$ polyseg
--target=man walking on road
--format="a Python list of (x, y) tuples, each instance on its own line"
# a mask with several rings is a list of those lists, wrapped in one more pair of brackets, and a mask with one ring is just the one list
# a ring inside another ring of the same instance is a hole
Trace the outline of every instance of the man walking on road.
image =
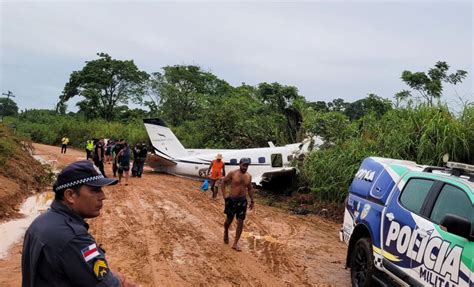
[(93, 140), (90, 139), (86, 141), (86, 158), (88, 161), (91, 157), (92, 159), (92, 155), (94, 148), (94, 144)]
[[(237, 251), (242, 251), (238, 245), (238, 244), (243, 228), (247, 207), (247, 193), (248, 193), (251, 201), (249, 207), (250, 211), (254, 208), (253, 190), (251, 181), (252, 177), (246, 172), (251, 161), (250, 158), (242, 158), (240, 161), (239, 169), (229, 172), (221, 184), (221, 188), (225, 203), (225, 207), (224, 212), (227, 217), (224, 226), (224, 243), (228, 245), (229, 239), (228, 230), (235, 216), (237, 219), (237, 227), (234, 242), (232, 248)], [(227, 183), (231, 185), (230, 193), (227, 195), (226, 187)]]
[(51, 205), (51, 209), (35, 219), (26, 232), (23, 245), (22, 260), (22, 287), (63, 286), (113, 286), (132, 287), (138, 285), (127, 280), (124, 276), (110, 270), (106, 259), (105, 252), (88, 231), (89, 226), (84, 219), (100, 216), (100, 211), (103, 206), (103, 201), (106, 197), (102, 188), (106, 186), (116, 184), (118, 180), (105, 178), (89, 160), (75, 162), (64, 168), (58, 176), (53, 188), (55, 194), (55, 198)]
[(129, 172), (130, 168), (130, 162), (131, 152), (127, 142), (125, 141), (123, 144), (123, 148), (118, 152), (117, 158), (118, 172), (119, 178), (118, 182), (121, 184), (122, 177), (125, 177), (125, 185), (128, 185)]
[(64, 153), (65, 155), (67, 148), (67, 146), (69, 142), (69, 140), (65, 135), (61, 140), (62, 145), (61, 148), (61, 153)]
[(214, 199), (217, 197), (218, 191), (216, 186), (215, 186), (218, 181), (223, 177), (226, 175), (225, 172), (225, 165), (222, 159), (223, 159), (222, 154), (218, 153), (215, 160), (212, 161), (209, 167), (207, 172), (209, 176), (211, 183), (212, 198)]

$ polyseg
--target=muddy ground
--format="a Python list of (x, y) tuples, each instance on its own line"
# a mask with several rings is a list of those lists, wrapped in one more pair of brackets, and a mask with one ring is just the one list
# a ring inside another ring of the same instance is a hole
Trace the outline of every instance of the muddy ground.
[[(132, 178), (129, 185), (116, 185), (106, 189), (107, 198), (100, 217), (89, 221), (92, 233), (105, 250), (111, 269), (119, 271), (143, 286), (349, 286), (349, 273), (344, 267), (346, 248), (338, 239), (339, 224), (312, 215), (298, 216), (273, 207), (257, 204), (254, 211), (248, 213), (241, 242), (242, 252), (236, 252), (223, 243), (223, 199), (211, 200), (209, 193), (199, 192), (199, 182), (183, 178), (153, 173), (147, 170), (142, 178)], [(20, 260), (21, 256), (21, 242), (14, 246), (6, 259), (0, 261), (0, 286), (21, 286)], [(70, 149), (66, 155), (61, 155), (59, 147), (35, 145), (36, 153), (47, 159), (57, 160), (58, 167), (84, 157), (84, 152)], [(111, 167), (107, 164), (106, 173), (111, 174)], [(233, 224), (231, 234), (232, 241), (235, 229)]]

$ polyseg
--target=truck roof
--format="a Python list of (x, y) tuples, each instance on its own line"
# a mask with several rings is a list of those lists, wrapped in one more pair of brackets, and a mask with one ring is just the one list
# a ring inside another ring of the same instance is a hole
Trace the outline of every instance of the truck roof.
[(424, 165), (420, 165), (413, 161), (402, 160), (386, 158), (376, 157), (371, 157), (375, 160), (383, 164), (389, 165), (393, 167), (395, 165), (402, 166), (412, 171), (416, 171), (430, 173), (438, 175), (464, 184), (470, 187), (472, 192), (474, 193), (474, 166), (461, 163), (452, 162), (448, 162), (445, 167), (432, 166)]

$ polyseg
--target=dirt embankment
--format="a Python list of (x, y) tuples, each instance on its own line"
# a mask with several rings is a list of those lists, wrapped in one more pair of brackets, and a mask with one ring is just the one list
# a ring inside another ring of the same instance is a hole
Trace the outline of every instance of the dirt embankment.
[[(142, 286), (349, 286), (349, 273), (344, 268), (346, 248), (338, 239), (339, 224), (312, 215), (298, 216), (273, 207), (257, 204), (254, 211), (249, 211), (240, 243), (243, 251), (238, 253), (223, 243), (223, 199), (211, 200), (209, 193), (199, 192), (199, 183), (191, 180), (145, 171), (143, 178), (131, 178), (128, 186), (122, 185), (111, 186), (105, 190), (107, 198), (100, 216), (89, 221), (91, 233), (105, 249), (111, 268), (122, 273)], [(20, 269), (21, 247), (21, 242), (12, 249), (8, 258), (0, 261), (0, 286), (19, 286), (21, 275)], [(58, 155), (60, 148), (38, 145), (36, 151), (52, 158), (56, 156), (59, 164), (85, 157), (79, 151), (68, 151), (68, 156)], [(231, 228), (231, 241), (235, 236), (235, 223)], [(106, 164), (106, 174), (111, 175), (111, 166)]]
[(0, 131), (0, 218), (0, 222), (8, 218), (18, 217), (18, 208), (20, 203), (28, 196), (43, 189), (49, 182), (49, 176), (42, 164), (35, 160), (31, 154), (33, 147), (31, 144), (24, 142), (17, 138), (9, 131), (5, 128), (1, 126)]

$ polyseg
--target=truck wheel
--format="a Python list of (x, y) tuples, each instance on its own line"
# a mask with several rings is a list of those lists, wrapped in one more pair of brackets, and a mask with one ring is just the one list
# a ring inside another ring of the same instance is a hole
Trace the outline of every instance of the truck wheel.
[(373, 281), (372, 276), (375, 271), (373, 253), (371, 243), (368, 238), (360, 238), (356, 243), (352, 252), (350, 260), (351, 272), (351, 278), (352, 286), (356, 287), (360, 287), (373, 286)]

